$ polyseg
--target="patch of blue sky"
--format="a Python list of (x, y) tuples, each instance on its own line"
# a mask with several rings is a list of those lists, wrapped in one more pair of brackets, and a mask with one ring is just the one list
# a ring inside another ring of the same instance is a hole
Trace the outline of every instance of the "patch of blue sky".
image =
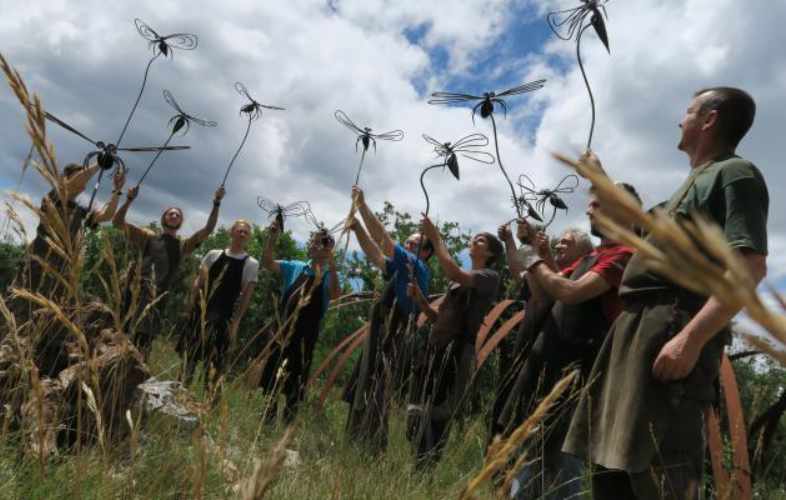
[[(433, 77), (440, 81), (441, 89), (479, 95), (492, 90), (499, 91), (525, 83), (522, 79), (527, 70), (528, 61), (534, 56), (542, 56), (544, 46), (552, 35), (546, 20), (527, 4), (514, 9), (505, 20), (506, 26), (489, 47), (474, 54), (472, 64), (465, 70), (451, 71), (449, 52), (443, 45), (427, 47), (431, 65), (428, 70), (416, 76), (412, 82), (417, 92), (426, 97), (429, 82)], [(517, 133), (524, 136), (533, 134), (542, 117), (540, 109), (533, 113), (519, 117), (513, 125)], [(424, 23), (406, 29), (403, 34), (411, 44), (423, 46), (431, 24)], [(511, 112), (517, 105), (516, 100), (526, 99), (525, 95), (506, 100)]]

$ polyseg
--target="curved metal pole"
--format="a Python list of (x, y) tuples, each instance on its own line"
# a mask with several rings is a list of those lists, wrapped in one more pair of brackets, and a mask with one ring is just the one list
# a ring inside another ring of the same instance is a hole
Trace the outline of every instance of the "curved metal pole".
[(506, 171), (501, 160), (499, 149), (497, 131), (495, 119), (492, 112), (490, 116), (492, 124), (495, 147), (496, 152), (497, 162), (510, 188), (514, 205), (518, 218), (523, 218), (523, 216), (517, 200), (515, 188)]
[(252, 120), (251, 116), (249, 115), (248, 125), (242, 140), (238, 148), (232, 158), (228, 166), (222, 181), (221, 183), (221, 187), (224, 186), (234, 162), (238, 156), (244, 145), (246, 141), (250, 131)]
[[(432, 169), (439, 167), (444, 167), (444, 164), (436, 164), (425, 168), (422, 172), (420, 176), (420, 183), (426, 202), (426, 207), (425, 214), (428, 215), (430, 210), (430, 201), (427, 190), (424, 183), (424, 177), (427, 172)], [(420, 246), (422, 242), (422, 235), (420, 242), (418, 246), (418, 252), (416, 257), (419, 257), (420, 250)]]
[(590, 150), (594, 131), (596, 116), (594, 97), (584, 68), (580, 50), (580, 44), (583, 32), (591, 26), (591, 24), (586, 24), (580, 31), (577, 38), (576, 51), (578, 64), (590, 99), (591, 107), (591, 123), (590, 130), (587, 142), (587, 150)]
[(126, 121), (118, 139), (115, 143), (117, 147), (120, 147), (122, 140), (133, 117), (143, 94), (151, 65), (158, 58), (161, 53), (159, 52), (152, 57), (148, 63), (145, 70), (144, 74), (141, 88), (129, 115)]
[(174, 130), (169, 136), (163, 145), (159, 150), (151, 161), (147, 168), (140, 179), (136, 185), (137, 189), (141, 185), (145, 178), (152, 168), (158, 159), (164, 151), (164, 147), (165, 149), (175, 134)]

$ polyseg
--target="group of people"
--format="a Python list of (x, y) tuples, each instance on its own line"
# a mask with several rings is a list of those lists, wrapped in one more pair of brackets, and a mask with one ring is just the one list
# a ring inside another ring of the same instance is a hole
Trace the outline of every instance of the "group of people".
[[(567, 498), (580, 493), (589, 463), (594, 498), (701, 498), (704, 456), (703, 409), (714, 400), (721, 356), (729, 338), (729, 321), (736, 313), (716, 297), (703, 297), (647, 269), (638, 254), (603, 233), (594, 217), (603, 207), (591, 189), (587, 211), (592, 235), (601, 241), (594, 247), (588, 234), (572, 228), (553, 240), (525, 219), (518, 220), (515, 235), (508, 225), (472, 236), (468, 247), (469, 269), (462, 268), (450, 254), (437, 227), (424, 215), (418, 232), (397, 244), (367, 205), (363, 191), (355, 185), (352, 199), (358, 215), (348, 225), (369, 262), (383, 273), (387, 284), (372, 308), (364, 348), (345, 389), (348, 437), (375, 454), (386, 448), (390, 401), (399, 393), (406, 397), (407, 435), (415, 447), (418, 467), (425, 468), (439, 460), (451, 428), (471, 392), (476, 360), (476, 334), (500, 294), (501, 271), (505, 264), (518, 283), (525, 316), (512, 342), (512, 356), (502, 367), (489, 420), (489, 440), (506, 436), (521, 425), (566, 373), (576, 371), (573, 390), (558, 400), (527, 445), (531, 460), (518, 473), (510, 494), (518, 498)], [(768, 192), (761, 172), (734, 152), (754, 121), (755, 103), (747, 93), (736, 88), (716, 87), (697, 91), (682, 118), (679, 147), (689, 158), (690, 174), (673, 196), (657, 207), (680, 222), (698, 213), (716, 223), (758, 281), (766, 275)], [(302, 402), (321, 323), (331, 301), (339, 297), (341, 286), (334, 255), (335, 239), (326, 231), (315, 231), (307, 242), (308, 261), (275, 260), (274, 250), (281, 228), (273, 221), (261, 260), (263, 268), (280, 276), (282, 287), (277, 325), (269, 332), (259, 384), (265, 391), (285, 394), (284, 419), (291, 422)], [(184, 213), (173, 206), (162, 213), (160, 234), (128, 224), (124, 218), (138, 191), (129, 188), (126, 202), (117, 210), (124, 174), (115, 175), (112, 198), (103, 209), (89, 214), (73, 202), (98, 167), (64, 169), (66, 201), (47, 196), (42, 210), (65, 204), (72, 209), (71, 229), (112, 219), (142, 256), (129, 279), (124, 299), (125, 321), (137, 347), (148, 356), (163, 302), (162, 293), (170, 289), (179, 264), (207, 238), (217, 223), (223, 188), (216, 191), (207, 225), (185, 240), (178, 236)], [(229, 248), (206, 252), (193, 286), (192, 318), (181, 334), (177, 349), (186, 358), (184, 374), (189, 381), (199, 360), (210, 366), (215, 377), (224, 373), (226, 352), (248, 307), (260, 264), (244, 250), (251, 234), (250, 222), (240, 219), (231, 224)], [(35, 290), (49, 279), (38, 261), (57, 264), (58, 254), (47, 251), (47, 229), (42, 222), (30, 251), (41, 259), (30, 259), (19, 283)], [(450, 283), (440, 303), (428, 301), (432, 265), (439, 266)], [(419, 314), (425, 318), (429, 333), (412, 339)], [(600, 160), (588, 150), (581, 159), (601, 169)], [(620, 186), (642, 203), (634, 186), (619, 182)], [(273, 418), (279, 409), (272, 403), (265, 417)], [(646, 236), (656, 248), (657, 238)]]

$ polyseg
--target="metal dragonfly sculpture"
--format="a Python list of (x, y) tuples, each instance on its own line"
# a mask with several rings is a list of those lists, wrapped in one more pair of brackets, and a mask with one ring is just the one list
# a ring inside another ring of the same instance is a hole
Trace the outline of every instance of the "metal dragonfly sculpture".
[(286, 205), (282, 205), (271, 201), (258, 195), (257, 200), (258, 207), (266, 213), (269, 219), (274, 218), (280, 231), (284, 232), (284, 222), (286, 218), (293, 217), (308, 217), (311, 212), (310, 204), (306, 201), (299, 201)]
[(532, 210), (532, 203), (534, 203), (534, 209), (538, 212), (529, 212), (531, 216), (542, 223), (546, 217), (547, 203), (551, 206), (552, 210), (551, 216), (544, 225), (544, 229), (548, 228), (555, 218), (558, 210), (568, 211), (568, 207), (560, 195), (572, 194), (579, 185), (579, 178), (575, 175), (571, 174), (564, 176), (555, 187), (550, 189), (538, 189), (532, 179), (525, 174), (521, 174), (517, 183), (521, 191), (520, 202), (525, 204)]
[(585, 70), (580, 50), (582, 34), (588, 29), (592, 27), (608, 52), (610, 52), (608, 35), (605, 22), (608, 17), (605, 5), (608, 0), (581, 0), (581, 5), (574, 8), (550, 12), (547, 16), (547, 21), (554, 34), (562, 40), (572, 40), (575, 36), (576, 42), (576, 54), (579, 67), (590, 99), (591, 109), (591, 123), (587, 143), (587, 149), (590, 149), (593, 136), (596, 118), (595, 101)]
[(515, 188), (502, 162), (499, 150), (499, 144), (496, 123), (494, 116), (495, 105), (500, 107), (506, 115), (507, 105), (503, 98), (531, 92), (541, 89), (545, 83), (546, 79), (540, 79), (499, 92), (492, 91), (483, 93), (481, 96), (463, 93), (451, 92), (434, 92), (427, 103), (435, 105), (448, 105), (478, 101), (472, 110), (473, 124), (475, 115), (479, 111), (482, 118), (491, 118), (497, 163), (510, 188), (513, 202), (518, 216), (523, 217), (522, 210), (517, 201), (518, 199)]
[(180, 132), (182, 136), (186, 135), (190, 129), (192, 123), (205, 127), (216, 127), (218, 122), (200, 119), (183, 111), (169, 90), (163, 89), (163, 95), (164, 99), (177, 113), (169, 119), (168, 125), (172, 127), (171, 132), (161, 148), (156, 154), (141, 177), (137, 184), (137, 187), (141, 185), (145, 178), (161, 155), (165, 150), (174, 136)]
[(145, 69), (141, 86), (139, 92), (118, 138), (115, 144), (120, 145), (134, 115), (145, 89), (150, 68), (153, 62), (161, 55), (167, 57), (174, 53), (173, 49), (190, 50), (197, 48), (198, 44), (198, 38), (196, 35), (187, 33), (176, 33), (164, 36), (160, 35), (154, 30), (140, 19), (136, 18), (134, 22), (139, 34), (148, 41), (153, 52), (153, 56), (149, 61)]
[(358, 184), (366, 153), (372, 144), (375, 152), (377, 146), (376, 141), (381, 140), (398, 142), (402, 140), (404, 136), (404, 132), (398, 129), (383, 133), (373, 133), (371, 127), (361, 127), (357, 125), (341, 110), (337, 110), (333, 113), (336, 120), (356, 134), (357, 138), (355, 143), (356, 151), (358, 150), (358, 146), (362, 143), (363, 148), (354, 183), (356, 185)]
[(245, 144), (249, 135), (252, 123), (262, 117), (263, 109), (274, 110), (286, 110), (282, 107), (262, 104), (253, 98), (246, 87), (240, 82), (235, 82), (234, 87), (238, 94), (246, 98), (249, 101), (241, 107), (239, 112), (241, 116), (246, 114), (248, 121), (247, 126), (241, 142), (230, 161), (220, 186), (224, 186), (234, 163)]
[(319, 244), (321, 248), (335, 248), (336, 240), (333, 235), (341, 230), (345, 227), (345, 221), (342, 221), (331, 227), (326, 226), (322, 221), (317, 218), (309, 206), (305, 214), (304, 213), (306, 220), (312, 224), (314, 228), (314, 231), (311, 236), (311, 240), (316, 240)]
[(434, 147), (434, 152), (443, 160), (439, 163), (431, 165), (422, 170), (420, 177), (420, 182), (426, 202), (426, 207), (425, 214), (428, 215), (430, 210), (430, 199), (424, 183), (424, 177), (427, 172), (433, 169), (441, 167), (444, 169), (447, 168), (456, 179), (460, 181), (459, 156), (478, 162), (491, 165), (495, 162), (494, 156), (488, 152), (478, 149), (488, 146), (489, 140), (486, 136), (480, 133), (475, 133), (463, 137), (453, 142), (440, 142), (429, 135), (423, 134), (423, 138), (426, 142)]
[(123, 159), (119, 156), (118, 152), (122, 151), (127, 152), (150, 152), (157, 153), (164, 150), (170, 151), (190, 149), (189, 146), (135, 147), (127, 147), (121, 148), (114, 144), (100, 141), (95, 141), (67, 123), (46, 111), (45, 115), (47, 119), (76, 135), (93, 145), (96, 149), (86, 155), (82, 163), (86, 168), (94, 158), (100, 168), (99, 175), (91, 195), (88, 210), (91, 209), (97, 192), (100, 186), (104, 172), (116, 168), (127, 170)]

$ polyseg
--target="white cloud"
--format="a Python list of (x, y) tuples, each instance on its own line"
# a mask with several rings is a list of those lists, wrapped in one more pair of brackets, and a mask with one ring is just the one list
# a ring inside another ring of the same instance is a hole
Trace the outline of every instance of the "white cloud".
[[(325, 222), (338, 222), (349, 207), (349, 190), (358, 160), (352, 136), (331, 117), (336, 107), (378, 131), (402, 128), (408, 134), (402, 143), (380, 143), (377, 154), (369, 154), (362, 179), (370, 204), (380, 207), (385, 199), (414, 214), (423, 208), (417, 177), (434, 156), (419, 136), (424, 132), (446, 142), (477, 130), (490, 135), (490, 123), (480, 120), (473, 130), (468, 109), (429, 107), (413, 82), (444, 82), (472, 72), (473, 64), (505, 31), (522, 29), (522, 20), (508, 18), (521, 2), (472, 0), (463, 2), (367, 1), (310, 2), (143, 2), (106, 8), (97, 2), (0, 2), (0, 48), (52, 111), (100, 139), (117, 135), (150, 53), (130, 22), (138, 15), (160, 32), (192, 31), (200, 35), (199, 49), (154, 62), (149, 83), (126, 144), (157, 144), (164, 140), (169, 111), (161, 98), (161, 88), (169, 88), (188, 111), (220, 122), (217, 130), (194, 129), (181, 143), (192, 144), (192, 151), (164, 155), (129, 216), (140, 221), (156, 219), (163, 206), (180, 205), (186, 209), (186, 228), (193, 231), (206, 218), (210, 198), (246, 125), (236, 113), (242, 102), (231, 86), (240, 79), (261, 102), (285, 106), (286, 112), (267, 112), (254, 128), (229, 182), (222, 222), (244, 215), (264, 224), (255, 202), (257, 194), (285, 202), (308, 198)], [(677, 123), (692, 93), (699, 87), (722, 84), (736, 85), (750, 90), (759, 104), (757, 121), (740, 152), (761, 167), (770, 184), (771, 277), (786, 271), (786, 217), (777, 190), (782, 183), (780, 121), (786, 83), (786, 54), (774, 48), (786, 43), (779, 21), (786, 15), (786, 4), (703, 0), (608, 2), (610, 56), (590, 31), (581, 47), (598, 106), (594, 146), (612, 175), (637, 185), (648, 205), (668, 197), (687, 173), (687, 160), (675, 147), (678, 137)], [(502, 157), (513, 178), (524, 171), (546, 186), (568, 172), (548, 157), (551, 150), (578, 154), (586, 138), (590, 115), (587, 95), (575, 63), (574, 44), (551, 38), (540, 52), (498, 61), (513, 81), (548, 77), (547, 87), (531, 96), (511, 98), (509, 118), (499, 120)], [(491, 230), (510, 217), (509, 193), (497, 168), (463, 162), (461, 183), (436, 171), (428, 176), (434, 216), (477, 230)], [(11, 183), (28, 148), (18, 107), (7, 90), (0, 90), (0, 109), (6, 118), (0, 128), (0, 175)], [(53, 127), (50, 133), (63, 162), (83, 157), (85, 144)], [(566, 198), (572, 209), (553, 226), (585, 225), (583, 191)], [(132, 182), (144, 170), (146, 159), (128, 154)], [(437, 46), (450, 57), (446, 69), (437, 69), (430, 58)], [(23, 188), (39, 197), (44, 187), (29, 175)], [(425, 29), (420, 45), (409, 43), (404, 30)], [(296, 223), (290, 225), (301, 238), (307, 226)], [(529, 2), (546, 12), (554, 3)]]

